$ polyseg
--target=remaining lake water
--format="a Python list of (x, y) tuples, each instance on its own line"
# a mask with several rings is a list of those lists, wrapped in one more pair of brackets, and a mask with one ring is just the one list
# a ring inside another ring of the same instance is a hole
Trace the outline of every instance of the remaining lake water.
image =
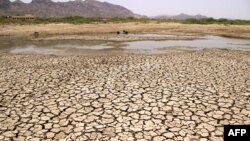
[[(34, 41), (16, 41), (16, 39), (10, 38), (0, 38), (0, 51), (5, 52), (16, 54), (53, 54), (57, 55), (66, 54), (85, 54), (90, 52), (93, 53), (97, 52), (102, 53), (114, 52), (117, 53), (142, 53), (151, 54), (166, 53), (172, 50), (198, 50), (206, 48), (214, 48), (239, 50), (250, 51), (250, 40), (246, 39), (228, 38), (224, 37), (214, 36), (209, 35), (207, 36), (203, 36), (199, 38), (192, 40), (175, 40), (153, 41), (137, 41), (125, 42), (95, 41), (73, 40), (56, 40)], [(137, 36), (167, 36), (171, 37), (177, 35), (169, 35), (147, 34), (141, 34)]]

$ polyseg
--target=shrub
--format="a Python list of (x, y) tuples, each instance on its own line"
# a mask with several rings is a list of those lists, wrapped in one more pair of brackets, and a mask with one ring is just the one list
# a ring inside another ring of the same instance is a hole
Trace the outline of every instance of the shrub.
[(54, 17), (48, 18), (37, 18), (29, 20), (25, 20), (19, 19), (16, 20), (2, 16), (0, 16), (0, 24), (39, 24), (58, 23), (70, 23), (74, 24), (93, 23), (97, 23), (95, 22), (102, 23), (110, 22), (115, 23), (125, 23), (129, 22), (144, 23), (152, 22), (161, 23), (171, 22), (187, 24), (215, 24), (234, 25), (250, 25), (250, 21), (248, 20), (238, 20), (218, 19), (208, 18), (204, 19), (190, 19), (184, 20), (164, 19), (156, 19), (140, 18), (140, 19), (132, 17), (124, 18), (117, 17), (111, 18), (105, 18), (97, 17), (93, 18), (87, 17), (75, 16), (59, 18), (52, 18)]

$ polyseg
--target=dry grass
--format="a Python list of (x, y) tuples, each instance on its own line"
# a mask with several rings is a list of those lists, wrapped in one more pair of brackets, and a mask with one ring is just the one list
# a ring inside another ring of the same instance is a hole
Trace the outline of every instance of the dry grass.
[(218, 25), (214, 24), (208, 25), (184, 24), (174, 23), (145, 23), (147, 24), (141, 23), (119, 23), (115, 24), (111, 23), (109, 24), (82, 24), (78, 25), (70, 24), (51, 24), (29, 25), (0, 25), (0, 36), (7, 35), (26, 36), (33, 35), (34, 32), (39, 32), (45, 35), (56, 35), (60, 34), (65, 35), (79, 34), (90, 33), (106, 33), (115, 32), (119, 30), (127, 30), (130, 32), (139, 33), (143, 32), (150, 33), (159, 33), (174, 34), (189, 35), (210, 34), (226, 36), (233, 37), (250, 38), (250, 25)]

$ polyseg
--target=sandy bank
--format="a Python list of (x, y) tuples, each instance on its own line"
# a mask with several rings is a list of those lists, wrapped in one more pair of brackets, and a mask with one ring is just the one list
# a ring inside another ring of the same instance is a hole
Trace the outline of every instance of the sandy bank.
[(69, 24), (55, 24), (33, 25), (0, 25), (0, 36), (33, 36), (34, 32), (38, 32), (42, 35), (46, 36), (47, 35), (68, 35), (89, 34), (110, 33), (114, 33), (121, 30), (127, 30), (131, 33), (152, 33), (165, 34), (188, 35), (197, 35), (210, 34), (224, 36), (233, 37), (246, 38), (250, 38), (250, 26), (236, 25), (215, 25), (217, 24), (209, 25), (182, 24), (176, 23), (146, 23), (148, 24), (140, 23), (126, 23), (114, 24), (81, 24), (77, 25)]

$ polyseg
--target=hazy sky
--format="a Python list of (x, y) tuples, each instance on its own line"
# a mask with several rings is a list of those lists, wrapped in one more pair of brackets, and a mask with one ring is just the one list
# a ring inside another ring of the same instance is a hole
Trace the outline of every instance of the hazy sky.
[[(161, 15), (165, 14), (166, 15), (176, 15), (182, 13), (195, 15), (196, 14), (200, 14), (217, 18), (224, 18), (245, 19), (250, 19), (250, 0), (100, 0), (102, 1), (106, 1), (115, 4), (122, 5), (136, 13), (149, 16)], [(25, 2), (29, 2), (32, 0), (21, 0)], [(55, 1), (69, 1), (67, 0), (52, 0)]]

